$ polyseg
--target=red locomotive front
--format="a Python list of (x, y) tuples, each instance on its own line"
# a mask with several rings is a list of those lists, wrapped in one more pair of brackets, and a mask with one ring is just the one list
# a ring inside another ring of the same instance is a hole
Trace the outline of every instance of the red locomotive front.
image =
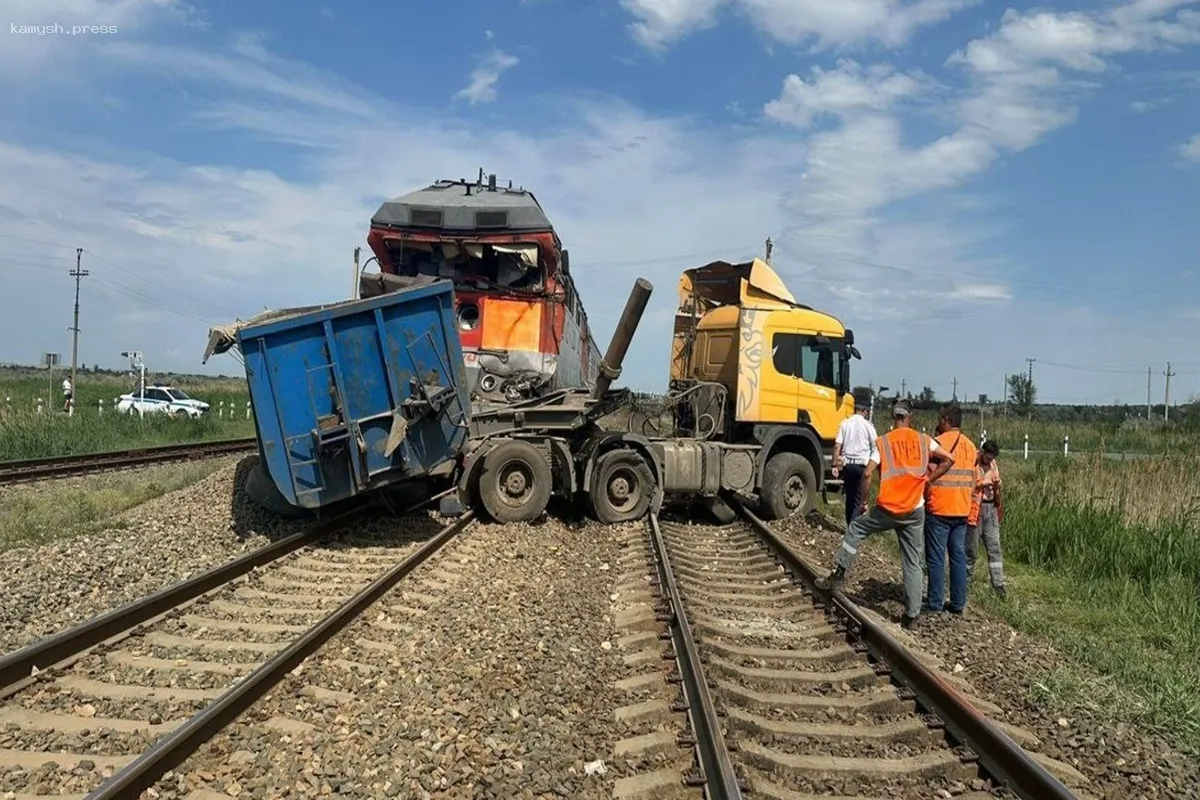
[(495, 174), (485, 182), (482, 170), (476, 182), (444, 180), (384, 203), (372, 219), (368, 241), (384, 274), (415, 278), (419, 276), (445, 278), (454, 281), (457, 322), (472, 394), (478, 402), (510, 402), (541, 395), (553, 389), (589, 386), (595, 382), (600, 354), (588, 328), (587, 317), (569, 272), (569, 257), (533, 193), (523, 188), (497, 187)]

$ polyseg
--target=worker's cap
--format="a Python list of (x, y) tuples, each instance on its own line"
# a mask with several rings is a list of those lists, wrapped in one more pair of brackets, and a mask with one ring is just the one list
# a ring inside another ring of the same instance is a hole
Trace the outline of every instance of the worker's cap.
[(892, 408), (892, 416), (898, 418), (905, 417), (909, 417), (911, 412), (907, 403), (901, 401), (894, 404)]
[(861, 388), (854, 391), (852, 395), (856, 408), (864, 408), (870, 406), (872, 398), (872, 393), (869, 389)]

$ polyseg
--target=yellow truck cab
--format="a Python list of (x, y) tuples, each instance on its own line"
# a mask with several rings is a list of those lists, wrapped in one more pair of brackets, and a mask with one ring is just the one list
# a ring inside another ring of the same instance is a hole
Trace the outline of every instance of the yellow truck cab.
[(854, 347), (853, 332), (831, 315), (798, 303), (771, 267), (757, 258), (750, 262), (735, 264), (719, 261), (683, 272), (679, 284), (680, 301), (675, 321), (670, 380), (677, 436), (694, 436), (735, 447), (741, 445), (754, 454), (755, 483), (762, 512), (772, 519), (811, 509), (831, 467), (833, 443), (840, 423), (855, 411), (850, 388), (849, 360), (862, 357)]

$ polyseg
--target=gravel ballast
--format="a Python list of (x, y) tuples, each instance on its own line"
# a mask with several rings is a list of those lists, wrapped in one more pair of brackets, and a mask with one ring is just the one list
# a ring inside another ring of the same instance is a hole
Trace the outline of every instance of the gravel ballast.
[(304, 527), (302, 522), (284, 521), (262, 514), (241, 491), (244, 476), (257, 457), (232, 457), (227, 464), (195, 484), (141, 504), (115, 517), (109, 530), (38, 547), (18, 548), (0, 552), (0, 574), (4, 575), (5, 590), (0, 596), (0, 651), (10, 651), (142, 597)]
[(198, 788), (234, 796), (331, 795), (346, 797), (609, 798), (613, 790), (611, 752), (620, 735), (614, 709), (628, 701), (613, 686), (625, 673), (616, 647), (611, 597), (618, 549), (608, 528), (545, 518), (532, 524), (475, 524), (371, 607), (364, 617), (335, 637), (248, 712), (155, 787), (162, 797), (181, 797)]
[[(1159, 736), (1133, 725), (1112, 723), (1082, 705), (1060, 701), (1031, 701), (1036, 685), (1046, 673), (1065, 665), (1065, 658), (1045, 641), (1022, 634), (969, 602), (964, 615), (923, 615), (913, 632), (901, 632), (896, 624), (888, 625), (894, 635), (937, 657), (976, 688), (980, 696), (1005, 710), (1002, 720), (1032, 732), (1042, 741), (1041, 752), (1074, 767), (1090, 779), (1089, 792), (1104, 798), (1200, 798), (1200, 765)], [(880, 541), (867, 540), (849, 574), (845, 591), (851, 599), (891, 620), (898, 619), (903, 610), (899, 563)], [(792, 520), (771, 526), (820, 572), (831, 568), (842, 534), (798, 520)], [(975, 583), (971, 592), (987, 591)]]

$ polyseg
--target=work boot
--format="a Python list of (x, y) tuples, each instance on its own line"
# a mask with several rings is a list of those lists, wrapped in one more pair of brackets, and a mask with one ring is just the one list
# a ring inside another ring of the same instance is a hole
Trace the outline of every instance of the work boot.
[(912, 630), (920, 616), (915, 616), (911, 617), (906, 614), (902, 616), (900, 624), (902, 629), (907, 630)]
[(846, 571), (842, 566), (838, 565), (831, 573), (826, 576), (819, 578), (815, 581), (816, 587), (822, 590), (830, 591), (842, 588), (845, 582)]
[(994, 591), (999, 598), (1003, 601), (1007, 596), (1006, 587), (1002, 585), (1000, 586), (994, 587)]

